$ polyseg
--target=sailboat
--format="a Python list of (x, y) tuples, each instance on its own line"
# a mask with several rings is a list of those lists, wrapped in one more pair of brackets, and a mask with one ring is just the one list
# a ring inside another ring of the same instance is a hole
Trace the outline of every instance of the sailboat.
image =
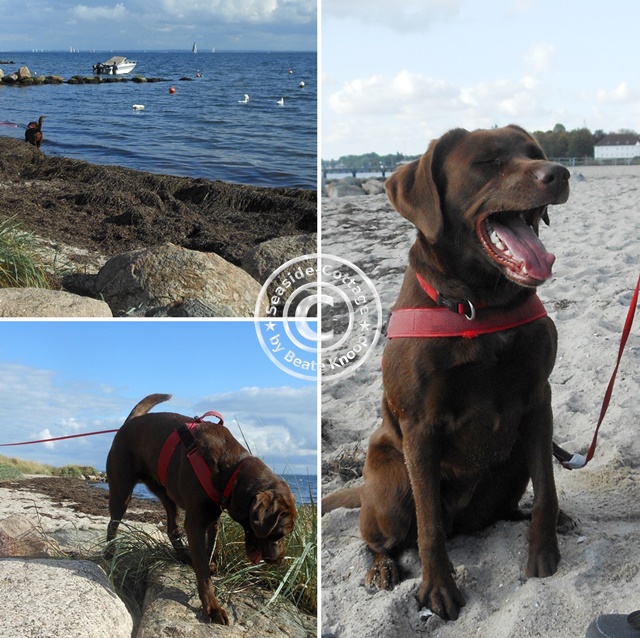
[(192, 53), (194, 53), (194, 54), (198, 52), (196, 43), (194, 41), (192, 49)]

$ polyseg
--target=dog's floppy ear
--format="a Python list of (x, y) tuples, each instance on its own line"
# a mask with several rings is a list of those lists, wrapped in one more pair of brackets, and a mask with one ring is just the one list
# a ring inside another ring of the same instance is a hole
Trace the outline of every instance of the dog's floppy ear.
[(271, 534), (277, 525), (283, 513), (282, 507), (280, 507), (275, 491), (271, 490), (267, 490), (256, 495), (252, 504), (250, 514), (250, 525), (257, 538), (266, 538)]
[(396, 170), (385, 182), (386, 192), (394, 208), (417, 227), (430, 243), (436, 243), (441, 236), (443, 223), (441, 192), (445, 185), (441, 183), (440, 170), (446, 153), (461, 136), (468, 132), (463, 129), (454, 129), (439, 139), (433, 141), (422, 157)]

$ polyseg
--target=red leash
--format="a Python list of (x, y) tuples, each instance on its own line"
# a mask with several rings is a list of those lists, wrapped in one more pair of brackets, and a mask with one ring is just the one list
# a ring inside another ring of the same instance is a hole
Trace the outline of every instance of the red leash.
[(637, 305), (640, 288), (640, 275), (631, 300), (622, 334), (616, 364), (609, 382), (603, 401), (599, 417), (591, 444), (587, 452), (586, 457), (579, 454), (569, 454), (554, 444), (554, 454), (565, 469), (579, 469), (585, 466), (593, 457), (595, 452), (599, 430), (609, 405), (616, 377), (623, 352), (626, 346), (627, 340), (630, 333)]
[(86, 433), (71, 435), (57, 437), (45, 439), (12, 443), (0, 444), (0, 447), (20, 446), (25, 445), (58, 441), (63, 440), (109, 433), (114, 433), (118, 431), (118, 429), (109, 429), (111, 430), (106, 430)]

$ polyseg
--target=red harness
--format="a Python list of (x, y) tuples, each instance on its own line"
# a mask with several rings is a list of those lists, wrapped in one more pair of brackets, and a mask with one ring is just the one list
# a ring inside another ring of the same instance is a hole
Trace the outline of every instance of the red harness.
[(242, 465), (249, 456), (241, 460), (236, 466), (221, 495), (214, 487), (212, 481), (212, 472), (200, 452), (192, 431), (208, 416), (216, 416), (219, 420), (218, 425), (224, 424), (223, 417), (215, 411), (206, 412), (202, 417), (195, 417), (193, 421), (180, 425), (167, 439), (158, 458), (158, 476), (161, 483), (166, 486), (166, 480), (169, 463), (178, 445), (181, 441), (185, 447), (188, 459), (198, 479), (209, 498), (223, 510), (227, 508), (232, 490)]
[(420, 275), (415, 274), (424, 292), (439, 306), (435, 307), (401, 308), (393, 311), (388, 322), (387, 331), (387, 338), (414, 337), (418, 338), (449, 337), (473, 338), (481, 335), (505, 330), (529, 323), (548, 315), (538, 296), (532, 293), (522, 305), (509, 309), (487, 307), (483, 305), (475, 305), (468, 301), (449, 301), (428, 284)]

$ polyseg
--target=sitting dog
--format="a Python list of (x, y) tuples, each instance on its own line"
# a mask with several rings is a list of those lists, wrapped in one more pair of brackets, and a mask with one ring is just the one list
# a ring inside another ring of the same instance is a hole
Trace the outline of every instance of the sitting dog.
[[(167, 532), (173, 546), (184, 561), (188, 555), (177, 526), (178, 507), (185, 511), (185, 527), (192, 566), (195, 572), (205, 617), (216, 623), (229, 625), (228, 616), (216, 600), (210, 574), (216, 567), (210, 562), (217, 530), (217, 523), (223, 509), (245, 529), (245, 548), (250, 561), (255, 565), (262, 559), (270, 563), (281, 563), (284, 557), (284, 537), (293, 530), (297, 514), (295, 500), (287, 483), (275, 474), (259, 459), (249, 454), (223, 425), (199, 420), (194, 428), (193, 419), (174, 413), (147, 413), (153, 406), (171, 398), (169, 394), (153, 394), (139, 401), (115, 436), (107, 460), (110, 520), (107, 533), (107, 542), (114, 539), (135, 485), (141, 481), (159, 498), (167, 513)], [(167, 456), (165, 444), (177, 429), (191, 422), (195, 444), (188, 450), (179, 441)], [(202, 485), (188, 457), (197, 448), (210, 473), (210, 485)], [(112, 545), (106, 552), (107, 559), (113, 556)]]
[(36, 146), (39, 150), (43, 140), (42, 125), (43, 120), (46, 116), (42, 115), (37, 122), (33, 121), (28, 124), (25, 133), (25, 141), (31, 144)]
[(531, 479), (534, 493), (525, 575), (545, 577), (555, 573), (560, 557), (555, 531), (559, 512), (552, 465), (552, 414), (549, 376), (555, 363), (557, 334), (534, 289), (550, 277), (554, 256), (548, 253), (537, 234), (540, 219), (548, 223), (547, 205), (566, 203), (569, 193), (569, 170), (547, 160), (536, 140), (517, 125), (491, 130), (452, 130), (432, 143), (423, 157), (394, 171), (385, 186), (394, 208), (417, 227), (417, 238), (409, 253), (409, 265), (388, 325), (389, 342), (384, 351), (382, 423), (370, 438), (363, 474), (365, 485), (331, 494), (322, 501), (323, 513), (340, 506), (360, 508), (360, 533), (373, 554), (373, 564), (364, 581), (370, 589), (392, 589), (402, 577), (397, 561), (400, 551), (417, 542), (423, 577), (417, 594), (418, 608), (427, 607), (447, 621), (457, 619), (465, 600), (454, 579), (445, 541), (452, 533), (476, 531), (500, 519), (517, 520), (524, 518), (517, 506)]

